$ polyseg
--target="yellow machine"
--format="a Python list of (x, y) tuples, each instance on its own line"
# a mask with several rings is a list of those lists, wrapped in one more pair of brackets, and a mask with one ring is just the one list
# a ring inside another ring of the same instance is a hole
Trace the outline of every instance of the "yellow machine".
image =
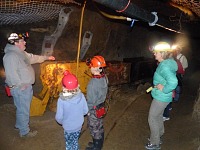
[[(65, 70), (69, 70), (71, 73), (76, 74), (77, 63), (73, 62), (57, 61), (58, 62), (53, 61), (55, 62), (46, 62), (42, 63), (40, 67), (41, 71), (40, 79), (42, 80), (43, 87), (42, 91), (37, 95), (40, 97), (35, 97), (34, 95), (31, 104), (30, 112), (30, 116), (39, 116), (43, 115), (47, 105), (49, 101), (49, 99), (57, 99), (62, 88), (61, 81)], [(90, 79), (91, 74), (89, 69), (85, 62), (80, 62), (78, 68), (79, 71), (78, 72), (77, 76), (80, 86), (81, 91), (84, 93), (86, 93), (86, 91), (87, 85)], [(54, 111), (55, 111), (55, 108), (53, 107), (49, 108)]]
[[(79, 62), (78, 67), (76, 62), (56, 61), (48, 61), (41, 64), (40, 65), (41, 72), (40, 77), (43, 87), (42, 91), (39, 93), (37, 97), (35, 96), (34, 95), (31, 104), (30, 112), (30, 116), (39, 116), (43, 115), (46, 109), (47, 103), (48, 105), (50, 110), (55, 112), (56, 111), (57, 101), (59, 94), (62, 89), (61, 79), (62, 81), (64, 71), (67, 70), (76, 75), (76, 71), (78, 70), (77, 75), (78, 81), (80, 85), (80, 88), (83, 93), (86, 93), (88, 83), (92, 76), (89, 68), (86, 64), (85, 62)], [(105, 70), (107, 76), (109, 81), (109, 86), (114, 86), (122, 84), (129, 83), (130, 79), (130, 71), (131, 65), (130, 63), (114, 62), (107, 62), (107, 66)]]

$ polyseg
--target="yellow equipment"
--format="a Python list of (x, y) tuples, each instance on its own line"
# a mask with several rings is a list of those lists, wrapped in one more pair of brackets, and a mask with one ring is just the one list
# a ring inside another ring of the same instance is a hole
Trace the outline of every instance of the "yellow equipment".
[[(50, 110), (56, 112), (57, 100), (62, 89), (62, 83), (61, 83), (63, 76), (63, 74), (65, 70), (69, 70), (69, 71), (77, 76), (81, 91), (84, 93), (86, 93), (88, 83), (92, 76), (90, 70), (90, 69), (86, 64), (85, 62), (80, 62), (79, 61), (78, 66), (76, 62), (56, 61), (47, 61), (41, 64), (40, 65), (40, 69), (41, 71), (40, 78), (42, 82), (43, 87), (42, 91), (38, 94), (38, 97), (33, 96), (33, 97), (30, 110), (30, 116), (39, 116), (43, 115), (46, 109), (47, 103), (48, 105)], [(108, 65), (105, 69), (105, 71), (109, 81), (109, 86), (113, 86), (122, 84), (129, 83), (130, 79), (130, 71), (131, 65), (130, 63), (114, 62), (107, 62)]]
[[(30, 112), (30, 116), (39, 116), (43, 115), (43, 114), (46, 109), (47, 104), (50, 98), (53, 99), (58, 99), (59, 94), (62, 89), (62, 86), (61, 81), (65, 70), (69, 70), (71, 73), (76, 74), (77, 63), (73, 62), (57, 61), (53, 61), (55, 62), (46, 62), (42, 63), (40, 67), (41, 71), (40, 79), (42, 80), (43, 88), (41, 92), (37, 95), (41, 98), (38, 98), (34, 96), (33, 97), (31, 104)], [(83, 93), (87, 93), (86, 92), (87, 85), (91, 77), (90, 69), (89, 68), (86, 64), (85, 62), (79, 62), (78, 71), (77, 75), (78, 81), (80, 85), (80, 88)], [(55, 111), (55, 109), (53, 108), (51, 109)]]

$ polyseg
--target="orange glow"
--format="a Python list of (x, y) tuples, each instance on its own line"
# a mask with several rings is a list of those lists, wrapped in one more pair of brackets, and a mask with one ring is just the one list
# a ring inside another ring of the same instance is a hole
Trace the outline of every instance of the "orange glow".
[(170, 2), (170, 5), (177, 8), (186, 14), (190, 16), (193, 16), (193, 14), (191, 10), (187, 9), (187, 8), (177, 4)]

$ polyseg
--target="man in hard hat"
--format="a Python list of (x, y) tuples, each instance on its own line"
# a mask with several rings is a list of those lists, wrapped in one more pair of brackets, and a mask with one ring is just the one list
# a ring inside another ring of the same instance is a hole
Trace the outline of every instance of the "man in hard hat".
[[(183, 81), (183, 77), (185, 73), (186, 68), (188, 67), (188, 63), (186, 57), (181, 53), (182, 49), (179, 45), (173, 45), (172, 48), (174, 55), (174, 59), (176, 60), (178, 67), (178, 71), (177, 69), (176, 75), (178, 80), (178, 84), (174, 91), (173, 102), (178, 102), (180, 97), (180, 95), (182, 91)], [(163, 114), (163, 120), (165, 121), (170, 120), (170, 110), (172, 110), (172, 101), (165, 109), (164, 113)]]
[(176, 87), (175, 92), (174, 102), (178, 102), (180, 95), (183, 83), (183, 77), (187, 68), (188, 68), (188, 62), (186, 57), (180, 52), (182, 52), (182, 48), (178, 45), (173, 45), (174, 55), (175, 53), (175, 58), (178, 62), (179, 60), (182, 66), (181, 67), (183, 68), (182, 71), (179, 69), (178, 68), (177, 72), (178, 86)]
[[(89, 110), (88, 115), (88, 126), (90, 131), (91, 137), (92, 135), (93, 142), (89, 142), (87, 147), (86, 150), (101, 150), (103, 146), (104, 138), (103, 116), (104, 114), (104, 102), (105, 102), (108, 89), (108, 80), (104, 70), (104, 67), (106, 67), (106, 63), (103, 57), (101, 56), (95, 56), (91, 59), (88, 59), (87, 62), (88, 66), (89, 65), (92, 75), (93, 75), (91, 80), (89, 82), (87, 88), (87, 102)], [(97, 109), (99, 108), (103, 108), (99, 111)], [(99, 114), (97, 112), (103, 112)]]
[(154, 74), (153, 79), (153, 83), (154, 87), (151, 92), (151, 94), (153, 98), (150, 108), (149, 112), (148, 121), (150, 129), (150, 136), (148, 144), (146, 144), (145, 148), (149, 150), (157, 150), (161, 149), (160, 144), (162, 143), (161, 138), (164, 134), (164, 132), (163, 113), (167, 105), (171, 102), (172, 102), (172, 91), (176, 88), (177, 84), (176, 72), (178, 67), (176, 62), (173, 58), (173, 55), (171, 47), (167, 42), (160, 42), (155, 45), (155, 46), (152, 51), (154, 55), (156, 60), (158, 61), (158, 65)]
[(12, 33), (8, 38), (8, 42), (4, 50), (5, 54), (3, 58), (3, 63), (5, 71), (6, 78), (5, 83), (9, 86), (12, 97), (13, 95), (14, 104), (16, 107), (16, 119), (15, 128), (20, 130), (19, 131), (20, 137), (34, 137), (37, 133), (36, 129), (35, 131), (30, 130), (29, 126), (30, 106), (33, 94), (32, 84), (34, 84), (35, 80), (35, 74), (34, 70), (31, 65), (32, 64), (45, 62), (43, 61), (48, 60), (54, 60), (56, 59), (52, 56), (44, 56), (34, 55), (25, 51), (26, 47), (26, 40), (25, 42), (26, 35), (22, 34), (20, 34)]

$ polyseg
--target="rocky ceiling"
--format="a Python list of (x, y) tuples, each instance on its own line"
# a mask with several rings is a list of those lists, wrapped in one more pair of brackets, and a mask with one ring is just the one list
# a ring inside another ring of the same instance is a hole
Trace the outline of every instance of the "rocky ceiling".
[[(152, 11), (156, 11), (172, 19), (173, 21), (173, 18), (178, 18), (183, 22), (198, 22), (200, 17), (200, 0), (116, 0), (116, 2), (119, 2), (123, 1), (128, 4), (127, 5), (128, 7), (129, 2), (134, 4), (143, 9), (151, 12)], [(61, 0), (59, 1), (68, 2), (66, 1), (72, 2), (73, 0)], [(84, 0), (79, 0), (79, 3), (83, 3)], [(101, 1), (99, 0), (95, 2), (101, 3)], [(75, 3), (76, 1), (74, 0)]]
[(132, 2), (145, 9), (150, 11), (155, 10), (160, 13), (172, 19), (174, 18), (178, 18), (183, 22), (188, 22), (199, 21), (200, 15), (200, 1), (198, 0), (148, 0), (131, 0)]
[[(193, 36), (198, 37), (199, 37), (200, 33), (200, 1), (198, 0), (116, 0), (108, 0), (96, 0), (92, 0), (103, 5), (105, 5), (112, 9), (117, 10), (122, 10), (121, 12), (117, 11), (119, 16), (120, 15), (124, 15), (130, 17), (135, 17), (140, 20), (142, 20), (149, 23), (154, 22), (156, 26), (162, 27), (166, 29), (180, 33), (186, 33), (186, 32)], [(156, 16), (151, 14), (154, 12), (158, 13), (157, 14), (158, 19), (159, 20), (155, 21)]]
[(154, 11), (158, 13), (159, 15), (167, 20), (168, 20), (174, 24), (178, 25), (180, 29), (180, 31), (183, 26), (197, 26), (200, 22), (200, 0), (148, 0), (132, 0), (134, 4), (135, 3), (140, 7), (146, 10), (151, 12)]
[[(157, 12), (158, 16), (158, 22), (155, 23), (159, 26), (166, 26), (166, 28), (170, 28), (182, 32), (186, 28), (195, 34), (200, 34), (199, 28), (200, 22), (200, 0), (87, 0), (86, 2), (87, 4), (93, 2), (100, 5), (105, 6), (106, 4), (107, 9), (114, 10), (115, 14), (113, 15), (119, 15), (131, 17), (135, 17), (140, 20), (140, 19), (144, 21), (151, 22), (156, 18), (151, 12)], [(84, 0), (0, 0), (0, 25), (27, 23), (31, 23), (34, 21), (44, 21), (48, 19), (52, 19), (56, 17), (60, 11), (61, 7), (68, 5), (68, 4), (83, 5)], [(124, 10), (120, 12), (115, 10)], [(131, 10), (130, 7), (135, 7)], [(117, 5), (117, 7), (113, 5)], [(133, 10), (133, 12), (129, 12)]]

